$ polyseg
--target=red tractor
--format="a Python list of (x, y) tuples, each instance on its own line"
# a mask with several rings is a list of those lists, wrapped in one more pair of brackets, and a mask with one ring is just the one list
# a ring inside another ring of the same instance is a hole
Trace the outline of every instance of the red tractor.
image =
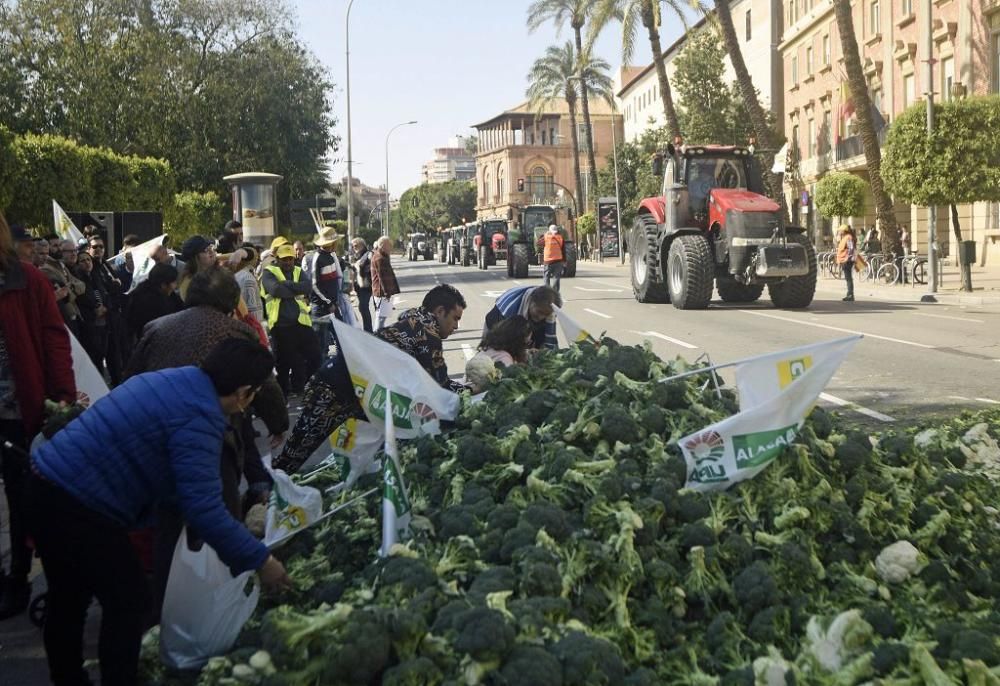
[(484, 270), (491, 266), (495, 266), (498, 260), (507, 260), (507, 239), (508, 223), (506, 219), (492, 218), (479, 221), (479, 229), (474, 238), (474, 248), (479, 269)]
[(815, 252), (801, 227), (786, 226), (780, 206), (765, 196), (761, 170), (749, 149), (730, 146), (680, 146), (668, 145), (665, 155), (654, 156), (654, 174), (664, 174), (662, 196), (643, 199), (628, 240), (633, 291), (639, 302), (671, 302), (677, 309), (704, 309), (710, 304), (714, 284), (724, 302), (746, 303), (758, 300), (766, 284), (773, 304), (780, 308), (804, 308), (812, 302), (816, 286), (817, 272)]

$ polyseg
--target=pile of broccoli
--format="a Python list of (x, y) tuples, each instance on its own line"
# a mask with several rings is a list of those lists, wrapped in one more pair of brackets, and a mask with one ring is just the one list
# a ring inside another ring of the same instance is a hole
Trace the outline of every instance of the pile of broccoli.
[(703, 377), (663, 384), (655, 380), (688, 369), (683, 360), (665, 362), (643, 348), (603, 341), (540, 354), (530, 365), (506, 369), (482, 403), (466, 405), (451, 432), (406, 443), (401, 458), (414, 512), (412, 538), (379, 561), (379, 502), (360, 503), (292, 541), (280, 553), (298, 586), (283, 596), (264, 599), (233, 653), (203, 672), (199, 685), (305, 686), (319, 684), (586, 686), (676, 684), (1000, 684), (1000, 492), (993, 478), (1000, 412), (963, 416), (927, 431), (916, 429), (876, 435), (850, 431), (818, 407), (808, 419), (797, 442), (757, 478), (711, 496), (685, 490), (686, 468), (676, 440), (736, 411), (734, 393), (703, 388)]

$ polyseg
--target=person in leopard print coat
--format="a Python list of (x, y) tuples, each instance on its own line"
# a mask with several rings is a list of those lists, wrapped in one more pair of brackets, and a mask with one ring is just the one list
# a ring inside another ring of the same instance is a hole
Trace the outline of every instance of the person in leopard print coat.
[[(280, 455), (275, 461), (273, 466), (290, 474), (296, 472), (329, 437), (334, 430), (350, 418), (364, 418), (364, 413), (354, 391), (342, 353), (338, 352), (324, 363), (306, 386), (301, 413)], [(375, 335), (415, 358), (440, 386), (456, 392), (466, 388), (463, 384), (450, 380), (441, 343), (457, 329), (466, 303), (459, 291), (450, 285), (442, 284), (432, 289), (424, 297), (421, 307), (408, 310), (401, 314), (397, 323), (381, 330)]]

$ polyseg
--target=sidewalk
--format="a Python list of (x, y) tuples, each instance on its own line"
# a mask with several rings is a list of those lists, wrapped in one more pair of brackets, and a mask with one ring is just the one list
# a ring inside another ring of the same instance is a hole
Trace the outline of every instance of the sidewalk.
[[(1000, 304), (1000, 265), (973, 266), (972, 273), (973, 293), (959, 291), (960, 279), (958, 266), (944, 264), (940, 275), (938, 292), (934, 296), (937, 303), (955, 305), (993, 305)], [(860, 281), (855, 278), (855, 297), (890, 301), (921, 302), (922, 298), (929, 294), (928, 284), (885, 284), (877, 282)], [(843, 281), (821, 274), (817, 283), (817, 293), (845, 295), (846, 289)], [(593, 261), (579, 261), (580, 268), (590, 266), (604, 268), (619, 269), (628, 274), (629, 263), (621, 264), (619, 258), (606, 258), (603, 262)]]

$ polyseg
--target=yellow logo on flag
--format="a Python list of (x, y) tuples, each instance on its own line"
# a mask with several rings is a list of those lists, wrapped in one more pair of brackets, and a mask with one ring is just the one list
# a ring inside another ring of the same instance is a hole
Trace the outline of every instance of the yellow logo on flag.
[(332, 447), (347, 452), (353, 451), (356, 443), (357, 418), (350, 418), (337, 428), (331, 435), (329, 440)]
[(811, 355), (806, 357), (784, 360), (776, 364), (777, 368), (780, 388), (784, 389), (794, 381), (805, 373), (813, 364)]
[(359, 375), (354, 374), (350, 374), (352, 383), (356, 396), (359, 400), (363, 399), (367, 390), (369, 384), (369, 380)]

